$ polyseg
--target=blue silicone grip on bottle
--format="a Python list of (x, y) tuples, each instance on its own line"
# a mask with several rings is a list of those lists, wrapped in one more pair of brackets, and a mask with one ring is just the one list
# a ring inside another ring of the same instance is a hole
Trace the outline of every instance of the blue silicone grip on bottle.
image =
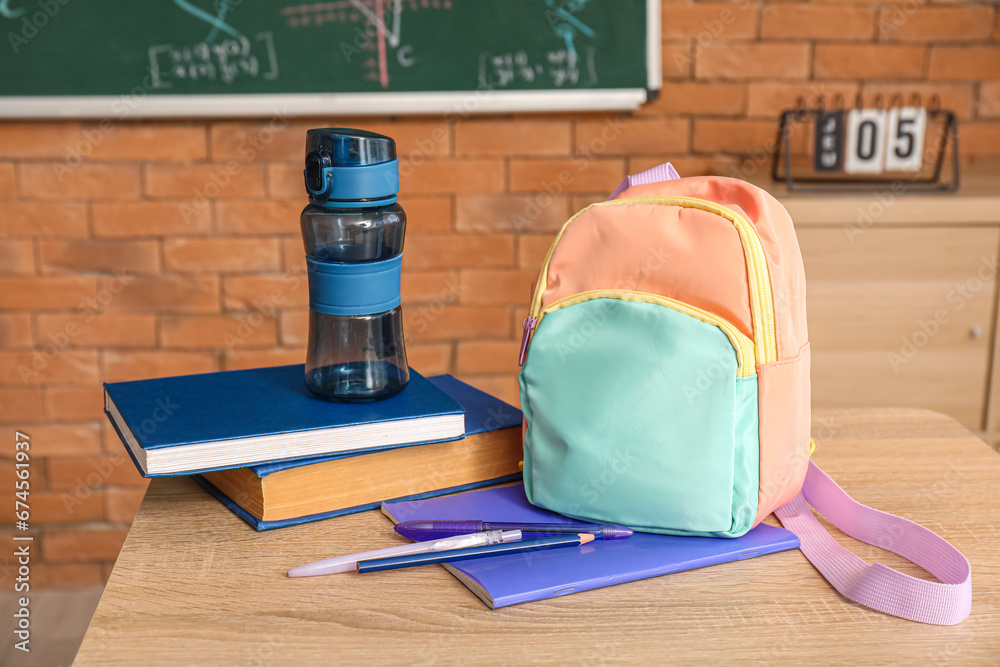
[(354, 263), (327, 262), (319, 261), (307, 256), (310, 308), (314, 311), (330, 315), (350, 316), (380, 313), (401, 305), (400, 287), (402, 254), (390, 259), (376, 262)]

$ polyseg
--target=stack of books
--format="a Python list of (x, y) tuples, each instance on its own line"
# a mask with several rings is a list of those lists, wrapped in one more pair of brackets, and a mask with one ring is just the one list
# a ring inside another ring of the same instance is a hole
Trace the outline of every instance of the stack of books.
[(390, 398), (372, 403), (335, 403), (316, 398), (305, 388), (302, 365), (285, 366), (105, 384), (105, 411), (141, 474), (146, 477), (189, 475), (258, 531), (378, 508), (383, 500), (413, 500), (520, 479), (521, 411), (448, 375), (425, 378), (411, 369), (411, 381), (404, 391)]

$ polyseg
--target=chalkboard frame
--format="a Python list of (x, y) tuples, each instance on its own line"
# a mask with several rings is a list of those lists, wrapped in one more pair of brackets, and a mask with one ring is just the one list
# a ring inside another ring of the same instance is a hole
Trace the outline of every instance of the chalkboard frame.
[[(278, 114), (295, 116), (346, 115), (419, 115), (458, 113), (464, 115), (498, 113), (602, 111), (625, 111), (637, 109), (643, 103), (658, 96), (662, 80), (661, 41), (661, 0), (646, 0), (646, 88), (535, 90), (491, 90), (487, 94), (474, 91), (274, 94), (238, 94), (148, 95), (130, 105), (128, 118), (204, 118), (227, 117), (242, 118), (269, 117)], [(42, 95), (38, 96), (0, 96), (0, 119), (75, 119), (116, 118), (121, 106), (121, 96)]]

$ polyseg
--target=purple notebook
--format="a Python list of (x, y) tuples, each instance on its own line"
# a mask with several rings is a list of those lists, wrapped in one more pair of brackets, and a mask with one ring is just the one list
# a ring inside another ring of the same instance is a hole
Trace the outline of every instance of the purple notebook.
[[(762, 524), (739, 538), (685, 537), (640, 533), (623, 540), (595, 541), (584, 546), (494, 557), (443, 565), (492, 609), (748, 558), (798, 548), (799, 538), (783, 528)], [(424, 500), (382, 503), (382, 512), (395, 523), (418, 519), (507, 521), (516, 522), (570, 522), (567, 518), (532, 505), (527, 501), (522, 483)]]

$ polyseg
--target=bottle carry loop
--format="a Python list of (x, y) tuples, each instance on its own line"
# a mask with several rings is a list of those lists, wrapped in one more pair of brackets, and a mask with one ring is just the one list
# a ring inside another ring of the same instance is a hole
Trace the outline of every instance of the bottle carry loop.
[[(967, 618), (971, 610), (971, 566), (959, 550), (934, 532), (910, 520), (865, 506), (852, 498), (811, 460), (802, 490), (792, 501), (774, 512), (784, 526), (801, 540), (800, 550), (836, 590), (849, 599), (874, 609), (909, 620), (938, 625), (954, 625)], [(812, 513), (810, 505), (852, 538), (893, 552), (911, 561), (939, 579), (940, 583), (916, 578), (878, 563), (870, 564), (838, 544)]]
[(359, 207), (381, 206), (395, 203), (399, 188), (398, 159), (393, 159), (382, 163), (359, 166), (314, 166), (315, 173), (311, 174), (308, 168), (304, 172), (306, 188), (312, 203), (322, 205), (331, 200), (335, 200), (338, 206)]

